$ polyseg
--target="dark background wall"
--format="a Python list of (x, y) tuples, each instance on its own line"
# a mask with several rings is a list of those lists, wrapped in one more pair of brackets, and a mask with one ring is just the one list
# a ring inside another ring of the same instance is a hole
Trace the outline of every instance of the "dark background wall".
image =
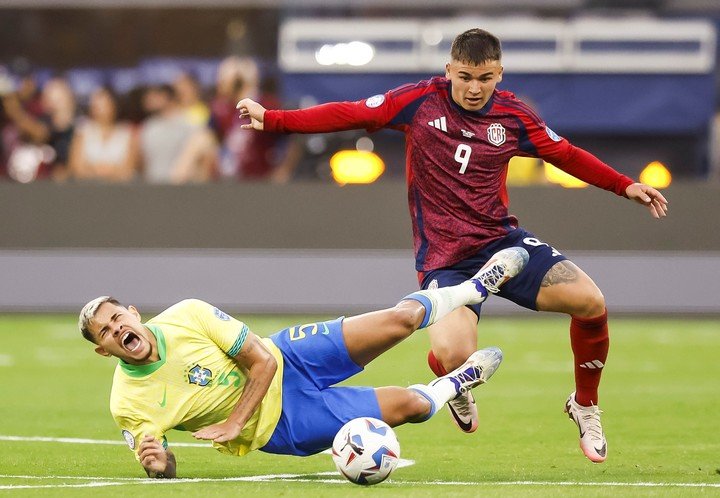
[[(0, 184), (0, 248), (208, 248), (255, 249), (411, 249), (412, 242), (405, 187), (400, 181), (366, 186), (344, 186), (310, 183), (284, 185), (254, 184), (226, 184), (182, 187), (137, 185), (118, 186), (35, 183), (28, 185)], [(550, 187), (527, 187), (510, 189), (510, 211), (519, 218), (522, 225), (561, 250), (720, 251), (720, 185), (686, 183), (665, 190), (670, 202), (670, 215), (664, 220), (654, 220), (645, 209), (613, 194), (592, 188), (573, 190)]]

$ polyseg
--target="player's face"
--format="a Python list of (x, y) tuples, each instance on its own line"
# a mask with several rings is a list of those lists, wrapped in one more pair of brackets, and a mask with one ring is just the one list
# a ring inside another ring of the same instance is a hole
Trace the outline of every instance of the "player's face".
[(147, 328), (142, 325), (139, 314), (133, 306), (127, 308), (110, 303), (103, 303), (98, 309), (94, 317), (89, 323), (89, 330), (95, 339), (97, 345), (96, 352), (104, 356), (113, 356), (123, 360), (127, 363), (137, 365), (148, 364), (159, 359), (155, 337)]
[(446, 77), (452, 82), (452, 99), (464, 109), (472, 111), (480, 110), (488, 101), (493, 93), (497, 84), (502, 80), (503, 69), (499, 61), (490, 61), (479, 65), (453, 60), (446, 65)]

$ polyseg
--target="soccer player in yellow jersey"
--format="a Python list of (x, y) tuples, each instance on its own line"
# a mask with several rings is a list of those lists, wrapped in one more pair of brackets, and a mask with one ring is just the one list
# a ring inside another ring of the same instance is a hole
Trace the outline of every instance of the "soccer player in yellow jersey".
[(427, 385), (418, 384), (408, 387), (343, 387), (334, 385), (363, 370), (364, 366), (420, 328), (427, 327), (460, 306), (482, 302), (502, 284), (520, 272), (528, 262), (528, 253), (522, 248), (511, 248), (499, 252), (473, 278), (455, 286), (414, 292), (391, 308), (353, 317), (289, 327), (267, 338), (259, 338), (243, 324), (206, 302), (191, 299), (178, 303), (143, 324), (135, 306), (125, 307), (109, 295), (90, 300), (80, 312), (79, 327), (84, 337), (96, 345), (95, 352), (120, 359), (114, 375), (110, 404), (111, 412), (130, 448), (150, 477), (176, 477), (176, 459), (168, 447), (165, 434), (172, 429), (191, 431), (197, 439), (211, 440), (218, 451), (239, 456), (256, 449), (270, 453), (306, 456), (329, 448), (340, 426), (361, 415), (382, 419), (391, 426), (428, 420), (446, 402), (487, 381), (503, 360), (499, 348), (488, 348), (476, 352), (461, 367)]

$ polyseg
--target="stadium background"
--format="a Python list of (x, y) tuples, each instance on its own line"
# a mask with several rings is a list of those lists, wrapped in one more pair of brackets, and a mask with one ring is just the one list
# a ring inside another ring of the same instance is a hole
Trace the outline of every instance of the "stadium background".
[[(121, 92), (138, 85), (165, 81), (189, 64), (209, 87), (220, 59), (231, 54), (254, 57), (264, 73), (277, 79), (282, 105), (293, 106), (335, 99), (357, 99), (440, 72), (453, 33), (470, 24), (497, 30), (505, 42), (507, 76), (502, 85), (529, 99), (556, 131), (593, 152), (624, 173), (637, 177), (648, 162), (661, 161), (672, 173), (670, 218), (657, 222), (642, 209), (603, 192), (541, 184), (511, 188), (511, 210), (522, 224), (579, 262), (601, 284), (612, 310), (631, 313), (720, 313), (717, 283), (706, 276), (720, 274), (718, 167), (713, 157), (718, 57), (716, 29), (720, 21), (720, 7), (713, 1), (650, 0), (631, 2), (576, 0), (445, 2), (442, 7), (421, 0), (410, 7), (400, 1), (284, 2), (43, 0), (31, 3), (0, 1), (0, 60), (10, 71), (17, 60), (29, 61), (40, 81), (59, 74), (68, 77), (81, 102), (96, 85), (108, 82)], [(145, 308), (158, 309), (188, 295), (206, 299), (236, 312), (355, 312), (386, 305), (415, 287), (409, 222), (403, 184), (402, 136), (387, 131), (371, 136), (376, 151), (386, 162), (386, 173), (372, 185), (340, 187), (329, 178), (328, 154), (352, 147), (365, 132), (328, 137), (325, 154), (314, 158), (312, 167), (300, 167), (289, 184), (226, 182), (179, 187), (133, 183), (124, 186), (39, 181), (23, 185), (0, 181), (0, 243), (0, 311), (72, 311), (97, 294), (111, 293)], [(364, 66), (318, 65), (312, 56), (319, 44), (353, 41), (365, 34), (376, 47), (376, 60)], [(518, 308), (498, 300), (487, 312), (522, 313)], [(445, 33), (441, 41), (429, 41), (426, 33)], [(568, 50), (567, 36), (576, 43)]]
[[(0, 490), (15, 496), (156, 496), (171, 491), (206, 496), (245, 494), (332, 497), (344, 494), (397, 496), (678, 497), (715, 495), (720, 486), (715, 428), (720, 401), (717, 395), (720, 250), (720, 189), (713, 122), (717, 98), (717, 28), (720, 16), (718, 0), (381, 0), (32, 0), (0, 0), (0, 65), (12, 69), (18, 57), (31, 62), (39, 77), (67, 75), (80, 95), (115, 74), (117, 86), (171, 79), (177, 66), (192, 61), (211, 86), (219, 59), (232, 54), (254, 57), (278, 81), (284, 106), (300, 105), (306, 92), (318, 100), (365, 97), (394, 83), (417, 80), (440, 72), (446, 47), (421, 42), (420, 70), (353, 72), (338, 67), (323, 73), (292, 70), (278, 59), (282, 28), (293, 21), (316, 22), (322, 37), (333, 23), (349, 31), (381, 22), (430, 24), (450, 32), (475, 21), (512, 38), (531, 22), (547, 38), (511, 41), (506, 86), (531, 99), (555, 129), (634, 177), (651, 161), (662, 161), (672, 173), (670, 216), (658, 222), (640, 207), (596, 189), (567, 189), (544, 180), (510, 188), (511, 210), (527, 226), (579, 262), (603, 288), (612, 316), (611, 366), (603, 375), (602, 404), (612, 457), (603, 465), (590, 465), (577, 448), (577, 431), (560, 409), (571, 387), (572, 369), (565, 316), (534, 315), (498, 299), (487, 302), (486, 314), (507, 315), (482, 318), (481, 343), (500, 345), (507, 357), (502, 369), (479, 394), (481, 425), (474, 435), (461, 434), (443, 414), (426, 423), (398, 428), (403, 457), (415, 461), (372, 490), (353, 487), (338, 476), (328, 455), (284, 458), (257, 452), (242, 459), (226, 458), (177, 430), (168, 435), (185, 479), (146, 480), (107, 413), (109, 382), (116, 362), (97, 356), (75, 330), (78, 308), (89, 299), (109, 292), (149, 313), (188, 295), (208, 299), (246, 321), (258, 335), (267, 335), (284, 327), (385, 306), (416, 287), (399, 135), (384, 132), (371, 137), (387, 168), (374, 184), (337, 186), (330, 177), (330, 151), (354, 147), (365, 133), (327, 136), (326, 153), (308, 158), (288, 184), (226, 181), (184, 186), (36, 181), (22, 185), (0, 176), (0, 370), (4, 409), (0, 431)], [(424, 361), (428, 337), (419, 332), (350, 381), (356, 385), (409, 385), (431, 376)], [(615, 64), (588, 72), (569, 70), (549, 39), (561, 31), (570, 36), (631, 38), (612, 48), (596, 38), (586, 48), (625, 54), (625, 64), (650, 65), (655, 69), (619, 74)], [(406, 52), (386, 65), (419, 64)], [(418, 48), (417, 44), (386, 40), (395, 51)], [(538, 71), (533, 62), (549, 63), (553, 71)], [(687, 23), (681, 34), (668, 28), (675, 22)], [(294, 46), (311, 54), (314, 44)], [(585, 29), (598, 21), (604, 29)]]

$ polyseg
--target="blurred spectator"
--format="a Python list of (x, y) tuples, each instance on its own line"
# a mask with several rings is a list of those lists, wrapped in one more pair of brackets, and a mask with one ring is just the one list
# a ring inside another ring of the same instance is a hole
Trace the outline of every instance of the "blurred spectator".
[(70, 173), (77, 179), (94, 179), (115, 182), (129, 181), (134, 177), (138, 166), (138, 139), (129, 123), (118, 122), (118, 99), (108, 87), (100, 87), (91, 94), (88, 119), (79, 125), (72, 142), (69, 165)]
[(275, 79), (265, 78), (260, 85), (258, 81), (259, 73), (257, 66), (252, 60), (232, 57), (223, 61), (219, 67), (215, 98), (212, 104), (212, 122), (216, 133), (221, 140), (220, 169), (223, 176), (236, 178), (243, 181), (252, 180), (269, 180), (280, 183), (289, 181), (301, 155), (300, 139), (287, 137), (276, 134), (242, 129), (236, 108), (237, 102), (243, 98), (252, 98), (268, 108), (276, 108), (279, 104), (276, 94)]
[(150, 183), (173, 183), (204, 182), (213, 178), (217, 162), (217, 148), (215, 140), (209, 129), (189, 123), (180, 108), (173, 88), (167, 84), (147, 89), (143, 99), (144, 110), (151, 116), (142, 124), (141, 139), (144, 178)]
[(201, 88), (198, 80), (191, 74), (186, 72), (182, 74), (174, 81), (173, 86), (177, 96), (179, 104), (187, 119), (193, 124), (203, 126), (208, 125), (210, 118), (210, 109), (202, 99)]
[[(34, 83), (25, 79), (25, 83), (20, 85), (20, 91), (8, 93), (3, 96), (3, 105), (6, 116), (15, 128), (21, 143), (17, 143), (12, 149), (7, 161), (8, 174), (17, 180), (25, 182), (49, 176), (57, 180), (65, 179), (67, 175), (67, 164), (70, 146), (76, 122), (76, 104), (74, 95), (67, 81), (61, 78), (53, 78), (46, 83), (41, 94), (41, 115), (37, 116), (32, 108), (34, 104), (32, 99), (27, 100), (34, 90)], [(41, 146), (46, 143), (50, 148)]]
[(211, 104), (211, 125), (219, 140), (223, 141), (233, 125), (237, 122), (236, 99), (239, 92), (246, 92), (250, 95), (255, 95), (258, 86), (259, 72), (257, 65), (250, 59), (232, 56), (225, 59), (219, 65), (218, 70), (215, 95)]
[[(21, 119), (26, 116), (33, 120), (39, 120), (42, 115), (42, 108), (39, 89), (33, 74), (29, 69), (20, 75), (20, 79), (18, 83), (14, 81), (10, 74), (0, 67), (0, 122), (0, 176), (6, 175), (8, 161), (11, 155), (18, 147), (23, 146), (30, 141), (29, 135), (23, 131), (11, 116)], [(18, 105), (22, 112), (17, 111)]]

